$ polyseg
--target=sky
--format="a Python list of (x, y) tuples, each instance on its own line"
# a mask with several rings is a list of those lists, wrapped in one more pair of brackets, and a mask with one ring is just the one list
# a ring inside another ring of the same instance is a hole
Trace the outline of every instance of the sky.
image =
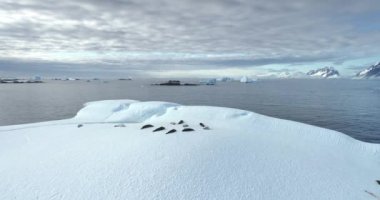
[(0, 0), (0, 77), (13, 76), (29, 76), (38, 75), (55, 77), (66, 76), (88, 77), (93, 76), (118, 77), (129, 76), (174, 77), (190, 77), (249, 76), (262, 76), (288, 72), (295, 73), (328, 66), (336, 67), (343, 76), (350, 76), (368, 66), (380, 61), (380, 0), (374, 0), (230, 0), (67, 0), (63, 1), (51, 0)]

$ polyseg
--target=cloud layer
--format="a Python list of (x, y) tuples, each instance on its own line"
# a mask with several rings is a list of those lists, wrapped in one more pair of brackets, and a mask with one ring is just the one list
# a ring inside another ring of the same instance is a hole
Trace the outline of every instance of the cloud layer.
[(379, 56), (380, 26), (380, 2), (376, 0), (334, 0), (328, 1), (300, 0), (293, 1), (287, 0), (178, 0), (135, 0), (131, 1), (117, 0), (69, 0), (63, 1), (43, 0), (0, 0), (0, 71), (12, 71), (12, 67), (17, 68), (37, 66), (49, 63), (51, 67), (46, 69), (51, 71), (63, 66), (74, 71), (82, 68), (98, 70), (125, 70), (138, 71), (142, 73), (155, 71), (208, 70), (238, 68), (247, 69), (269, 65), (281, 65), (289, 67), (306, 66), (312, 63), (330, 62), (344, 68), (345, 61)]

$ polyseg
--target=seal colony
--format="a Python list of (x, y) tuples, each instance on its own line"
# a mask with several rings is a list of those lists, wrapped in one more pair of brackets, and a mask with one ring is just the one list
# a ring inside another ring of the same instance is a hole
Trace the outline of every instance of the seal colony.
[[(190, 126), (183, 121), (185, 120), (181, 120), (177, 123), (173, 122), (170, 122), (170, 124), (172, 127), (177, 125), (177, 127), (175, 128), (178, 128), (178, 125), (183, 127), (182, 130), (182, 132), (190, 132), (195, 131), (194, 129), (189, 127)], [(155, 126), (151, 124), (145, 124), (147, 125), (143, 125), (140, 129), (142, 130), (145, 129), (152, 128)], [(162, 126), (160, 126), (152, 131), (152, 132), (156, 132), (166, 130), (166, 128)], [(199, 123), (200, 127), (204, 129), (205, 130), (210, 130), (210, 128), (202, 123), (203, 122)], [(177, 129), (173, 129), (172, 129), (165, 133), (168, 134), (169, 134), (177, 132)]]
[(380, 145), (362, 142), (335, 131), (286, 120), (277, 119), (247, 111), (229, 108), (202, 106), (187, 106), (166, 102), (142, 102), (131, 100), (109, 100), (88, 103), (71, 119), (20, 125), (0, 127), (0, 199), (57, 199), (61, 200), (82, 199), (100, 200), (105, 199), (121, 200), (126, 199), (163, 199), (167, 200), (188, 199), (260, 199), (264, 200), (285, 199), (377, 200), (380, 196)]

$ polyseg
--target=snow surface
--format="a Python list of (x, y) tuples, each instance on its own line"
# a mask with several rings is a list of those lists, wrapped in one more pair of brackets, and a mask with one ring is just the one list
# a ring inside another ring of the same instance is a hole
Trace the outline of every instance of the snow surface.
[[(323, 199), (346, 200), (375, 199), (380, 196), (380, 186), (376, 182), (380, 177), (380, 145), (362, 142), (338, 132), (295, 122), (273, 118), (246, 111), (228, 108), (200, 106), (185, 106), (164, 102), (141, 102), (130, 100), (112, 100), (87, 103), (83, 109), (72, 119), (31, 124), (0, 127), (0, 199), (103, 199), (230, 199)], [(153, 133), (151, 129), (139, 130), (142, 126), (149, 123), (156, 127), (165, 126), (167, 130)], [(192, 132), (181, 132), (182, 126), (169, 123), (182, 120), (196, 131)], [(209, 126), (211, 130), (201, 129), (200, 121)], [(176, 127), (177, 132), (170, 135), (164, 132)], [(123, 122), (126, 127), (113, 127)], [(78, 123), (84, 126), (78, 128)]]

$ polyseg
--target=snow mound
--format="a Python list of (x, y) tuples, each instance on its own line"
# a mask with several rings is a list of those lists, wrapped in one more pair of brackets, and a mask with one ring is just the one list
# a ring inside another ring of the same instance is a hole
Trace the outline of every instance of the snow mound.
[[(247, 120), (254, 120), (254, 113), (236, 109), (201, 106), (183, 106), (174, 103), (154, 101), (142, 102), (131, 100), (106, 100), (108, 101), (87, 102), (82, 109), (77, 114), (74, 118), (74, 121), (81, 123), (135, 123), (151, 121), (157, 121), (174, 122), (180, 119), (190, 120), (195, 119), (205, 119), (208, 121), (216, 122), (222, 120), (232, 120), (231, 123), (244, 122), (243, 118)], [(243, 120), (243, 121), (236, 121), (236, 119)]]
[(122, 122), (131, 123), (142, 122), (151, 117), (164, 114), (169, 107), (179, 106), (178, 104), (163, 102), (140, 102), (132, 100), (108, 100), (106, 101), (90, 102), (85, 104), (85, 107), (79, 111), (75, 117), (76, 120), (83, 122)]
[(90, 122), (93, 121), (104, 121), (110, 116), (116, 112), (121, 110), (129, 106), (130, 103), (136, 102), (138, 101), (128, 100), (107, 100), (105, 101), (89, 102), (85, 104), (85, 107), (79, 111), (75, 117), (76, 119)]
[[(374, 199), (380, 196), (380, 186), (376, 182), (380, 177), (380, 145), (361, 142), (338, 132), (291, 121), (273, 118), (238, 109), (202, 106), (186, 106), (165, 102), (142, 102), (131, 100), (112, 100), (86, 103), (73, 119), (24, 125), (0, 127), (0, 199), (117, 199), (163, 199), (167, 200), (186, 199), (319, 199), (349, 200)], [(181, 132), (185, 123), (193, 132)], [(152, 132), (153, 129), (162, 126), (166, 128), (162, 131)], [(153, 124), (153, 128), (139, 129), (146, 124)], [(178, 130), (171, 134), (164, 134), (173, 129)], [(200, 123), (206, 124), (210, 130), (203, 128)], [(115, 127), (121, 123), (125, 125)], [(178, 124), (181, 119), (184, 123)]]

